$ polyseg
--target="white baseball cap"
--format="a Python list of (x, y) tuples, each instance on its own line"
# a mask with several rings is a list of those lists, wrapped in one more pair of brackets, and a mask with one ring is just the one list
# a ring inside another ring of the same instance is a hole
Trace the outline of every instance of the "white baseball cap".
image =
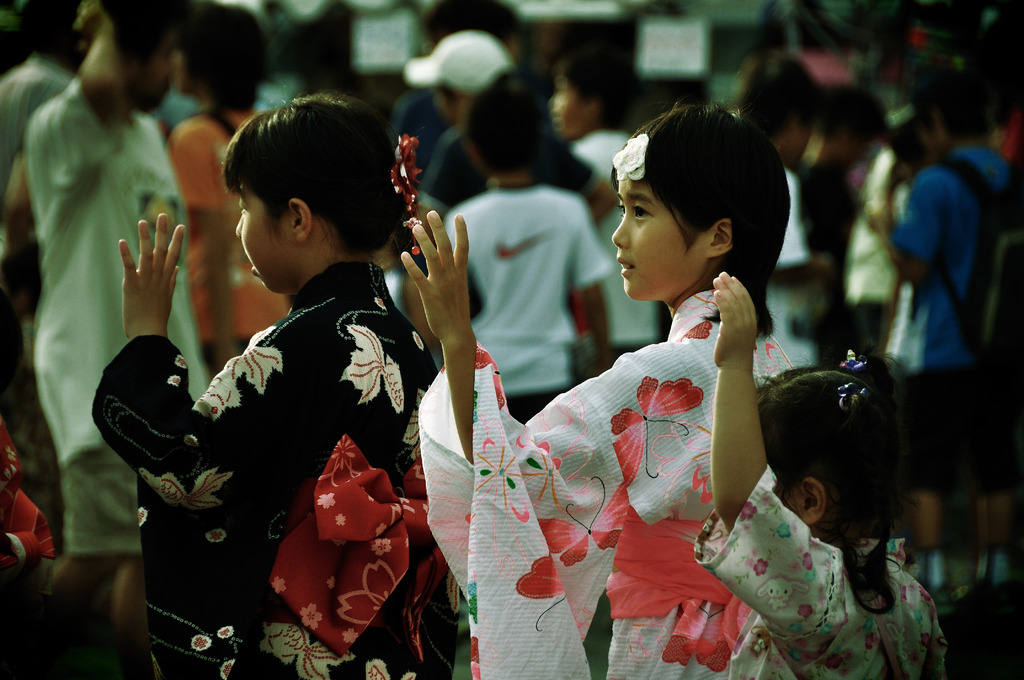
[(450, 34), (438, 42), (430, 55), (409, 60), (404, 67), (404, 78), (409, 85), (431, 87), (441, 85), (470, 94), (476, 94), (495, 82), (499, 76), (514, 70), (514, 63), (505, 45), (490, 33), (476, 30), (466, 30)]

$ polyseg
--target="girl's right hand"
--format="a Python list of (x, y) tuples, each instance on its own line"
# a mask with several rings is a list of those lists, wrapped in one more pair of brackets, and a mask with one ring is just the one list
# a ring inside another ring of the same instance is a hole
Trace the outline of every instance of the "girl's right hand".
[(401, 258), (407, 272), (419, 291), (428, 325), (442, 345), (451, 347), (463, 343), (471, 343), (475, 349), (475, 339), (471, 325), (467, 272), (468, 266), (468, 240), (466, 222), (461, 214), (455, 217), (456, 236), (454, 250), (437, 211), (429, 211), (426, 224), (414, 226), (414, 235), (427, 263), (428, 274), (426, 276), (408, 252), (403, 252)]
[(757, 333), (757, 322), (755, 309), (749, 294), (739, 280), (723, 272), (712, 281), (715, 289), (714, 295), (721, 317), (720, 327), (714, 354), (715, 363), (720, 369), (735, 368), (748, 372), (752, 372), (753, 356)]

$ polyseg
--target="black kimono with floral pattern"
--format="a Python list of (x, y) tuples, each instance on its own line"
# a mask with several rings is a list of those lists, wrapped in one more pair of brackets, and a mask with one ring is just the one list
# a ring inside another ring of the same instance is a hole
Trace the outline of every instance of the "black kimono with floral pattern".
[[(246, 352), (228, 363), (197, 402), (191, 402), (186, 387), (189, 372), (177, 349), (164, 337), (146, 336), (133, 339), (106, 369), (94, 402), (94, 418), (109, 445), (139, 474), (139, 506), (152, 654), (160, 677), (177, 678), (371, 678), (404, 680), (451, 677), (458, 596), (443, 560), (426, 570), (436, 576), (421, 601), (417, 646), (399, 624), (401, 601), (416, 578), (415, 565), (430, 562), (433, 546), (413, 543), (409, 550), (409, 574), (392, 591), (381, 594), (381, 613), (364, 630), (345, 632), (347, 651), (338, 655), (317, 636), (331, 611), (310, 612), (312, 605), (281, 619), (283, 579), (271, 586), (271, 572), (283, 557), (323, 568), (319, 561), (303, 555), (279, 556), (282, 539), (302, 516), (312, 517), (316, 506), (328, 506), (323, 494), (316, 501), (310, 490), (341, 450), (340, 441), (359, 452), (392, 494), (395, 524), (401, 524), (402, 508), (410, 506), (401, 486), (412, 477), (420, 476), (417, 406), (436, 371), (419, 335), (393, 305), (379, 266), (361, 263), (337, 263), (309, 281), (297, 295), (290, 315), (252, 339)], [(326, 550), (346, 548), (346, 540), (325, 541)], [(312, 586), (294, 579), (293, 589)]]

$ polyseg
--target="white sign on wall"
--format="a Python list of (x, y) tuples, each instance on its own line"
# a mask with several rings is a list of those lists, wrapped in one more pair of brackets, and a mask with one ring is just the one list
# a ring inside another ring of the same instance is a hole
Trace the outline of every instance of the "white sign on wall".
[(697, 18), (662, 16), (641, 16), (636, 27), (638, 32), (636, 62), (637, 74), (642, 78), (654, 79), (691, 78), (705, 78), (710, 71), (710, 26), (706, 18)]
[(358, 73), (366, 74), (401, 72), (406, 62), (416, 54), (415, 50), (419, 43), (419, 21), (416, 13), (410, 9), (397, 10), (377, 13), (358, 14), (354, 19), (352, 26), (352, 67)]

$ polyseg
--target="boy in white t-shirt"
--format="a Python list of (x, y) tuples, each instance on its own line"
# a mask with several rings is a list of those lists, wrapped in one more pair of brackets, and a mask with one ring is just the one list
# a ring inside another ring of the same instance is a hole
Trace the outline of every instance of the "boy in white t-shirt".
[(604, 300), (600, 282), (613, 268), (612, 262), (602, 250), (585, 200), (577, 193), (542, 184), (536, 184), (529, 168), (538, 143), (540, 115), (530, 91), (516, 82), (502, 81), (477, 96), (469, 110), (467, 128), (467, 149), (471, 159), (488, 178), (489, 190), (453, 208), (448, 219), (463, 213), (470, 231), (470, 277), (478, 293), (481, 307), (472, 322), (477, 337), (502, 364), (502, 380), (512, 416), (525, 419), (574, 384), (571, 350), (578, 334), (569, 303), (571, 291), (579, 291), (586, 319), (598, 345), (598, 372), (611, 365)]

